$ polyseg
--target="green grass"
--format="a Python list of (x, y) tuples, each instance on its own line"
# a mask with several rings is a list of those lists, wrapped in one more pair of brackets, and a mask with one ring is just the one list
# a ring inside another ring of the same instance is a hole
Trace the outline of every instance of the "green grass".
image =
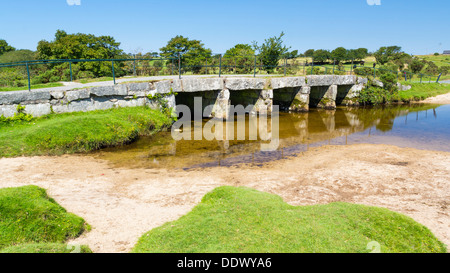
[[(109, 81), (113, 81), (113, 77), (100, 77), (98, 78), (91, 78), (85, 79), (75, 80), (75, 82), (78, 82), (83, 84), (97, 82)], [(116, 79), (118, 79), (117, 77)]]
[(147, 107), (130, 107), (98, 111), (57, 114), (53, 114), (35, 119), (29, 122), (0, 123), (0, 157), (30, 156), (39, 155), (59, 155), (67, 153), (86, 152), (106, 147), (128, 144), (143, 135), (149, 135), (171, 125), (172, 120), (158, 110), (153, 110)]
[[(68, 212), (47, 195), (45, 190), (36, 186), (26, 186), (24, 187), (0, 189), (0, 249), (8, 248), (7, 251), (26, 251), (28, 252), (42, 250), (48, 251), (52, 249), (61, 251), (63, 243), (69, 239), (76, 238), (83, 232), (90, 229), (89, 225), (80, 217)], [(55, 243), (61, 244), (58, 246), (53, 244)], [(50, 246), (46, 243), (52, 243)]]
[[(58, 82), (54, 82), (54, 83), (41, 84), (31, 85), (31, 89), (38, 89), (45, 88), (58, 87), (63, 86), (63, 84)], [(28, 90), (28, 86), (24, 86), (22, 87), (0, 87), (0, 92), (13, 91), (15, 91)]]
[(39, 243), (35, 244), (26, 244), (8, 247), (4, 248), (5, 249), (0, 249), (0, 253), (92, 253), (89, 247), (85, 246), (80, 246), (79, 249), (73, 246), (60, 243)]
[(425, 84), (415, 83), (409, 83), (413, 87), (409, 90), (405, 91), (399, 91), (398, 96), (399, 100), (407, 102), (412, 101), (418, 101), (423, 100), (429, 97), (432, 97), (448, 93), (450, 92), (450, 84), (424, 83)]
[(432, 61), (438, 66), (450, 66), (450, 56), (448, 55), (443, 55), (441, 54), (437, 56), (433, 55), (420, 55), (414, 56), (422, 59), (424, 59), (428, 61)]
[(197, 206), (189, 213), (176, 221), (167, 223), (143, 235), (139, 240), (132, 252), (171, 253), (290, 253), (333, 252), (358, 253), (371, 252), (366, 248), (369, 242), (376, 241), (381, 245), (381, 252), (446, 252), (445, 246), (426, 228), (408, 217), (385, 209), (345, 203), (296, 207), (287, 204), (278, 196), (246, 188), (220, 187), (207, 194)]

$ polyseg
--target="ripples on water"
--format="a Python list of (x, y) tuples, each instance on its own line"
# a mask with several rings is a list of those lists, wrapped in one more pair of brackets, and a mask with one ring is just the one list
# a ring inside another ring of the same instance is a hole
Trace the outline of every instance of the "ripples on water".
[[(374, 144), (386, 144), (421, 149), (445, 151), (450, 152), (450, 105), (423, 105), (418, 104), (363, 108), (339, 108), (335, 111), (319, 110), (313, 109), (307, 113), (280, 113), (279, 124), (279, 145), (277, 150), (272, 152), (261, 152), (261, 140), (249, 141), (247, 128), (246, 140), (241, 141), (173, 140), (170, 132), (161, 132), (151, 137), (143, 137), (133, 144), (125, 146), (105, 149), (94, 153), (96, 157), (108, 160), (117, 167), (140, 168), (181, 168), (185, 169), (197, 167), (231, 166), (241, 163), (252, 163), (257, 164), (290, 156), (299, 156), (310, 148), (325, 145), (345, 145), (365, 143)], [(248, 116), (245, 123), (248, 125)]]

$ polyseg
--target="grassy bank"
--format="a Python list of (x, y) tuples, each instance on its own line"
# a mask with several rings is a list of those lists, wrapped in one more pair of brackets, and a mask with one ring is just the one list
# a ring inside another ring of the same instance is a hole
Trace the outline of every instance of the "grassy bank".
[(406, 102), (423, 100), (427, 98), (445, 94), (450, 92), (450, 84), (427, 83), (419, 84), (421, 83), (414, 83), (410, 84), (412, 88), (406, 91), (398, 91), (398, 100)]
[(171, 125), (172, 120), (161, 112), (147, 107), (131, 107), (97, 111), (60, 114), (53, 114), (43, 117), (34, 119), (30, 122), (20, 122), (0, 123), (0, 157), (30, 156), (37, 155), (58, 155), (66, 153), (86, 152), (110, 146), (115, 146), (129, 143), (142, 135), (149, 135)]
[(382, 252), (446, 252), (445, 248), (428, 229), (405, 216), (385, 209), (344, 203), (298, 207), (291, 206), (283, 202), (280, 197), (246, 188), (220, 187), (206, 195), (201, 202), (188, 214), (176, 221), (170, 222), (143, 235), (132, 252), (170, 252), (187, 253), (206, 252), (233, 253), (294, 252), (370, 252), (367, 248), (368, 243), (375, 241), (379, 244)]
[[(90, 228), (83, 219), (73, 214), (69, 213), (52, 199), (48, 197), (45, 190), (35, 186), (24, 186), (26, 187), (0, 189), (0, 252), (25, 252), (29, 253), (52, 252), (66, 252), (70, 249), (63, 243), (70, 239), (78, 237), (81, 233)], [(82, 252), (91, 252), (87, 247), (82, 247)]]

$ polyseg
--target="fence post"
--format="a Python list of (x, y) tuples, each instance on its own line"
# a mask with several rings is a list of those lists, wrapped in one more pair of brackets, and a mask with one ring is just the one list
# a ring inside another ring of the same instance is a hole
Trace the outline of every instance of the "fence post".
[(439, 74), (441, 75), (439, 75), (437, 80), (436, 83), (439, 83), (439, 81), (441, 77), (442, 73)]
[(255, 54), (254, 59), (254, 77), (256, 77), (256, 66), (257, 58)]
[(423, 75), (424, 74), (420, 74), (420, 83), (422, 83)]
[(287, 62), (287, 58), (285, 58), (284, 72), (284, 76), (286, 76), (286, 72)]
[(136, 68), (136, 61), (134, 58), (133, 63), (133, 74), (136, 78), (137, 75)]
[(335, 73), (335, 60), (333, 60), (333, 76)]
[(113, 76), (114, 86), (116, 84), (115, 75), (114, 65), (114, 61), (112, 61), (112, 72)]
[(71, 63), (73, 62), (69, 61), (70, 76), (71, 83), (72, 82), (73, 82), (72, 65), (71, 67)]
[(222, 62), (222, 54), (219, 54), (219, 79), (221, 76)]
[(27, 61), (26, 64), (27, 71), (28, 85), (28, 90), (31, 91), (31, 87), (30, 76), (29, 65)]
[(350, 75), (354, 74), (353, 73), (353, 69), (354, 61), (352, 58), (351, 71)]
[(207, 76), (208, 73), (208, 65), (207, 56), (205, 57), (206, 63), (205, 72)]
[(312, 59), (311, 68), (311, 75), (313, 75), (314, 61), (313, 57)]
[(234, 72), (234, 74), (237, 74), (237, 65), (236, 56), (234, 59), (235, 63)]
[(178, 57), (178, 65), (179, 75), (179, 79), (181, 79), (181, 55), (179, 52)]
[(174, 75), (174, 60), (172, 57), (171, 60), (172, 64), (171, 69), (171, 75)]

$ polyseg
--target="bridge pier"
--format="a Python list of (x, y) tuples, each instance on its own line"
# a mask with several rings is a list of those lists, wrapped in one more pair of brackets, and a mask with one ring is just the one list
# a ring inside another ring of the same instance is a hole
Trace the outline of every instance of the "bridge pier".
[(259, 95), (259, 97), (253, 108), (251, 112), (251, 114), (258, 114), (258, 113), (271, 115), (273, 108), (273, 92), (272, 88), (267, 90), (262, 90)]
[(299, 112), (305, 112), (309, 111), (310, 96), (311, 88), (312, 87), (307, 86), (303, 86), (297, 93), (295, 96), (289, 109), (290, 111)]
[(224, 120), (228, 118), (229, 116), (230, 107), (231, 103), (230, 96), (230, 91), (227, 89), (223, 89), (225, 90), (220, 91), (218, 95), (212, 110), (211, 113), (211, 117), (216, 119), (220, 119)]
[(318, 108), (331, 109), (336, 109), (336, 101), (338, 89), (338, 86), (334, 84), (330, 86), (329, 86), (327, 90), (323, 96), (320, 100), (317, 106)]

